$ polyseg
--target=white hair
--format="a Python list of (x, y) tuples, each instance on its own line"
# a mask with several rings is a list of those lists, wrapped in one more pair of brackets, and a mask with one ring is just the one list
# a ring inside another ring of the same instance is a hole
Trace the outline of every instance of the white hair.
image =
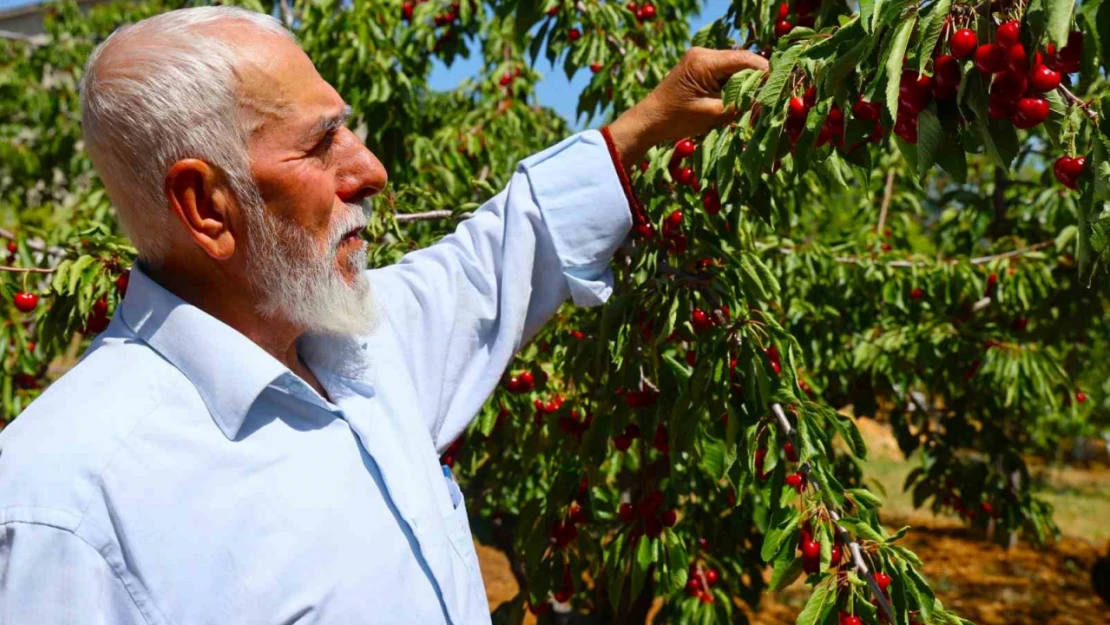
[(83, 133), (88, 152), (117, 209), (121, 224), (145, 262), (158, 266), (166, 252), (169, 215), (163, 181), (168, 170), (177, 161), (187, 158), (201, 159), (222, 171), (239, 202), (256, 218), (263, 209), (261, 198), (250, 174), (247, 140), (258, 123), (242, 100), (238, 72), (241, 54), (211, 27), (221, 25), (255, 28), (296, 41), (295, 37), (273, 17), (235, 7), (213, 6), (174, 10), (117, 30), (96, 48), (89, 57), (80, 87)]

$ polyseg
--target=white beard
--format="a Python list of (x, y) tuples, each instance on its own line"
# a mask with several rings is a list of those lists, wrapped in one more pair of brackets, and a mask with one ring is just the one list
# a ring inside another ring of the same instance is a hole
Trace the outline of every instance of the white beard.
[(313, 334), (346, 336), (371, 334), (376, 326), (378, 319), (369, 281), (366, 275), (367, 255), (365, 247), (348, 255), (346, 268), (356, 277), (352, 285), (341, 273), (337, 265), (338, 246), (345, 234), (355, 228), (364, 228), (367, 222), (366, 209), (353, 205), (347, 205), (351, 210), (335, 223), (329, 235), (327, 249), (321, 250), (309, 234), (297, 225), (280, 220), (261, 207), (248, 217), (250, 248), (248, 262), (252, 287), (259, 300), (257, 309), (264, 317), (281, 319), (294, 324)]

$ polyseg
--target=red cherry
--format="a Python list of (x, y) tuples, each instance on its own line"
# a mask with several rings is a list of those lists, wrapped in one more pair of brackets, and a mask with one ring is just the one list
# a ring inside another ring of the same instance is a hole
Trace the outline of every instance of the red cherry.
[(876, 103), (863, 101), (862, 94), (859, 99), (852, 109), (853, 115), (857, 118), (862, 120), (873, 121), (881, 119), (881, 107)]
[(414, 7), (413, 3), (409, 1), (402, 2), (402, 11), (403, 19), (410, 22), (413, 16)]
[(820, 543), (815, 541), (810, 540), (801, 542), (801, 550), (804, 559), (819, 559), (820, 555)]
[(798, 25), (807, 28), (813, 28), (815, 24), (815, 18), (811, 15), (805, 15), (799, 14)]
[(125, 296), (129, 283), (129, 271), (126, 271), (118, 277), (115, 283), (117, 290), (121, 296)]
[(700, 596), (702, 588), (701, 582), (699, 578), (695, 576), (690, 576), (686, 585), (686, 591), (689, 596)]
[(777, 376), (781, 371), (781, 365), (778, 348), (773, 346), (765, 349), (765, 354), (768, 358), (769, 363)]
[(890, 587), (892, 580), (891, 576), (885, 573), (881, 572), (874, 573), (875, 580), (881, 591), (886, 591)]
[(997, 44), (1005, 48), (1009, 48), (1020, 44), (1020, 22), (1016, 21), (1009, 21), (999, 26), (996, 32), (995, 40)]
[(788, 115), (793, 118), (804, 119), (807, 117), (809, 108), (801, 97), (795, 96), (790, 98), (788, 105)]
[(677, 522), (677, 515), (676, 511), (672, 509), (664, 511), (661, 515), (661, 523), (666, 527), (674, 527)]
[(16, 293), (13, 298), (13, 303), (20, 312), (27, 313), (31, 312), (37, 307), (38, 297), (35, 293), (21, 292)]
[(695, 331), (701, 332), (709, 328), (713, 325), (711, 320), (706, 312), (699, 308), (692, 311), (691, 321)]
[(1060, 85), (1061, 79), (1060, 73), (1050, 68), (1046, 65), (1040, 64), (1033, 69), (1029, 77), (1029, 82), (1032, 88), (1040, 92), (1046, 92), (1054, 90)]
[(907, 69), (901, 76), (899, 91), (899, 108), (903, 108), (916, 115), (926, 108), (931, 97), (932, 85), (932, 78)]
[(1007, 99), (998, 99), (992, 98), (989, 103), (988, 115), (990, 119), (1008, 119), (1013, 113), (1015, 106), (1015, 101)]
[(1072, 189), (1077, 189), (1078, 177), (1082, 174), (1086, 161), (1085, 156), (1072, 157), (1062, 156), (1054, 163), (1054, 174), (1059, 181), (1066, 186)]
[(704, 208), (709, 215), (716, 215), (721, 210), (721, 200), (718, 191), (714, 188), (710, 186), (703, 194), (702, 199)]
[(957, 58), (965, 58), (974, 52), (978, 42), (975, 32), (967, 28), (963, 28), (954, 33), (951, 40), (951, 54)]
[(641, 224), (638, 224), (634, 229), (639, 236), (645, 239), (650, 239), (654, 237), (656, 233), (653, 225), (649, 223), (645, 223)]
[(640, 9), (637, 13), (637, 16), (640, 20), (645, 21), (650, 20), (654, 18), (656, 14), (656, 9), (653, 5), (649, 3), (645, 3)]
[(688, 242), (686, 236), (682, 234), (677, 234), (670, 238), (670, 239), (667, 243), (667, 248), (670, 253), (678, 254), (682, 254), (686, 251)]
[(774, 29), (775, 35), (777, 37), (781, 37), (785, 35), (791, 31), (794, 27), (793, 23), (787, 20), (780, 20), (776, 22)]
[(850, 615), (846, 613), (841, 613), (839, 619), (839, 625), (863, 625), (860, 617), (854, 615)]
[(619, 507), (618, 517), (625, 523), (631, 523), (635, 517), (635, 509), (631, 503), (622, 503)]
[(34, 352), (34, 351), (36, 347), (36, 343), (32, 341), (31, 341), (27, 343), (26, 348), (28, 352)]
[(534, 389), (534, 379), (533, 375), (531, 371), (525, 371), (520, 374), (519, 379), (521, 384), (524, 388), (525, 391)]
[(840, 544), (834, 543), (830, 551), (830, 562), (831, 566), (838, 566), (842, 558), (842, 550)]
[(696, 144), (691, 139), (683, 139), (675, 144), (675, 156), (680, 159), (686, 158), (692, 155), (696, 148)]
[(1087, 396), (1082, 392), (1077, 392), (1075, 397), (1076, 397), (1077, 402), (1081, 403), (1085, 403)]
[(911, 291), (910, 298), (916, 300), (923, 298), (923, 290), (920, 288), (915, 288)]
[(803, 94), (803, 100), (807, 108), (812, 108), (816, 104), (817, 96), (816, 88), (813, 86), (809, 86)]
[(684, 185), (691, 185), (695, 179), (694, 171), (689, 167), (683, 167), (674, 172), (675, 181), (679, 184)]
[(718, 582), (719, 578), (719, 574), (717, 570), (712, 568), (708, 568), (704, 574), (706, 582), (710, 586), (714, 585)]
[(679, 231), (682, 225), (684, 215), (681, 210), (676, 210), (666, 217), (663, 224), (663, 231), (665, 236), (669, 236)]
[(506, 86), (510, 84), (513, 78), (511, 73), (506, 73), (500, 78), (499, 83), (502, 86)]
[(568, 30), (567, 35), (568, 40), (573, 43), (578, 40), (581, 36), (581, 31), (576, 28), (572, 28)]
[(1005, 71), (996, 75), (990, 89), (990, 100), (1015, 101), (1025, 93), (1028, 87), (1028, 81), (1024, 75), (1011, 71)]
[(714, 600), (714, 596), (710, 593), (706, 591), (703, 591), (700, 596), (700, 601), (703, 603), (712, 603)]
[(760, 481), (765, 481), (767, 477), (766, 473), (764, 471), (764, 465), (767, 449), (761, 448), (756, 450), (754, 458), (757, 476)]
[(796, 13), (800, 16), (808, 16), (815, 11), (818, 7), (820, 0), (796, 0), (794, 8)]
[(804, 477), (799, 473), (794, 473), (786, 477), (785, 481), (787, 485), (792, 487), (800, 494), (804, 485)]
[(1006, 54), (1007, 60), (1007, 64), (1010, 70), (1022, 76), (1028, 75), (1029, 71), (1029, 60), (1023, 45), (1018, 44), (1008, 48)]
[(613, 438), (613, 442), (614, 446), (618, 451), (623, 452), (627, 451), (631, 445), (631, 441), (627, 435), (623, 434), (619, 434)]
[(793, 443), (791, 441), (787, 441), (784, 445), (783, 449), (786, 457), (788, 461), (793, 462), (798, 462), (799, 457)]
[(17, 244), (14, 242), (9, 242), (7, 245), (7, 250), (10, 254), (14, 254), (17, 252), (18, 248)]
[(975, 50), (974, 62), (978, 70), (984, 74), (991, 74), (999, 72), (1006, 68), (1007, 58), (1005, 48), (997, 45), (988, 43), (980, 46)]
[(589, 67), (591, 71), (591, 72), (595, 74), (599, 72), (603, 69), (603, 65), (600, 63), (592, 63)]
[(912, 144), (916, 144), (918, 139), (917, 128), (917, 117), (900, 117), (897, 121), (894, 128), (894, 133), (908, 143)]
[(629, 9), (628, 10), (634, 13), (638, 10), (638, 6), (636, 2), (630, 2), (625, 6)]
[(1010, 119), (1018, 129), (1030, 129), (1042, 123), (1048, 118), (1050, 111), (1050, 105), (1046, 99), (1038, 97), (1025, 97), (1018, 100), (1016, 104), (1015, 110)]
[(779, 4), (777, 8), (777, 19), (782, 20), (788, 17), (790, 10), (790, 6), (784, 2)]

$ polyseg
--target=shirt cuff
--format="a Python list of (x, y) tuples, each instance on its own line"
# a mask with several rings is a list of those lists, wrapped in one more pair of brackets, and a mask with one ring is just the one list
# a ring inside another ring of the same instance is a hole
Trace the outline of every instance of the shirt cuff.
[(631, 211), (634, 225), (640, 225), (648, 222), (646, 213), (635, 195), (629, 175), (623, 165), (622, 160), (610, 133), (608, 126), (603, 126), (600, 131), (609, 152), (612, 162), (622, 186)]
[(614, 164), (602, 132), (588, 131), (569, 138), (523, 161), (520, 168), (528, 178), (532, 193), (561, 264), (573, 302), (579, 306), (593, 306), (603, 304), (612, 293), (613, 276), (609, 265), (612, 257), (631, 229), (632, 221), (628, 199)]

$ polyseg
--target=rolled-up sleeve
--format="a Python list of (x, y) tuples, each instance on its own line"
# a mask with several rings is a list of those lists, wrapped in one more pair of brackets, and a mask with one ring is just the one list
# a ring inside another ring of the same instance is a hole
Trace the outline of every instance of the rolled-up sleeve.
[(410, 253), (397, 264), (369, 272), (377, 300), (396, 337), (416, 385), (424, 415), (438, 448), (443, 449), (468, 425), (488, 397), (521, 344), (533, 336), (568, 297), (578, 306), (594, 306), (605, 302), (612, 293), (613, 277), (608, 264), (633, 225), (629, 201), (601, 132), (589, 131), (575, 136), (522, 161), (505, 190), (486, 203), (452, 233), (432, 246)]
[(133, 601), (126, 588), (99, 552), (71, 532), (50, 526), (28, 523), (8, 523), (0, 525), (0, 623), (47, 625), (66, 625), (78, 623), (121, 625), (144, 624), (148, 623)]

